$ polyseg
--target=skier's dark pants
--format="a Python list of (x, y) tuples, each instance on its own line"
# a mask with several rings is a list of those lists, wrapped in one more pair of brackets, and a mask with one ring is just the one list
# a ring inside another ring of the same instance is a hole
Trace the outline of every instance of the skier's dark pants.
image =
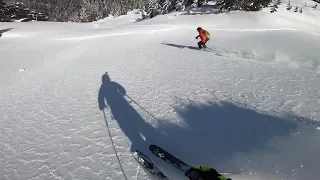
[(203, 47), (206, 48), (206, 44), (201, 41), (198, 42), (198, 46), (201, 50)]

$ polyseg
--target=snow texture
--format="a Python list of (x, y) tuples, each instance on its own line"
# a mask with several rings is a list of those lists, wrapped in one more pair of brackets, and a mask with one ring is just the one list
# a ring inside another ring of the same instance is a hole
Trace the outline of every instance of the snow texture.
[[(157, 144), (191, 165), (209, 165), (223, 172), (237, 172), (232, 179), (281, 179), (290, 180), (317, 179), (320, 175), (319, 168), (320, 108), (320, 24), (318, 19), (320, 10), (304, 7), (302, 13), (287, 10), (283, 2), (275, 13), (270, 13), (268, 9), (258, 12), (231, 12), (223, 14), (191, 12), (179, 12), (158, 16), (149, 20), (133, 22), (136, 17), (135, 13), (117, 18), (111, 18), (87, 24), (42, 22), (14, 23), (0, 23), (0, 65), (1, 69), (0, 88), (0, 150), (0, 179), (56, 180), (69, 179), (142, 179), (155, 179), (132, 158), (131, 149), (138, 149), (149, 156), (170, 179), (186, 179), (183, 174), (155, 157), (147, 149), (149, 144)], [(196, 50), (197, 26), (201, 26), (211, 33), (211, 40), (206, 44), (217, 53)], [(302, 7), (305, 3), (295, 0), (290, 5)], [(113, 146), (106, 124), (108, 126), (115, 146)]]

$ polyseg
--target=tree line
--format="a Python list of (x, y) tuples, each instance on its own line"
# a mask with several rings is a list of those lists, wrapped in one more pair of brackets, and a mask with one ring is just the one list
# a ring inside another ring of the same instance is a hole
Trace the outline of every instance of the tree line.
[[(0, 0), (0, 20), (16, 18), (17, 19), (25, 16), (31, 19), (43, 21), (46, 20), (53, 21), (66, 22), (70, 21), (77, 22), (89, 22), (101, 19), (111, 15), (115, 16), (124, 15), (129, 11), (136, 9), (143, 11), (143, 18), (152, 18), (160, 14), (165, 14), (174, 11), (183, 10), (188, 7), (198, 7), (203, 5), (209, 0)], [(272, 1), (270, 0), (215, 0), (221, 10), (225, 9), (229, 11), (234, 10), (257, 11), (266, 6)]]

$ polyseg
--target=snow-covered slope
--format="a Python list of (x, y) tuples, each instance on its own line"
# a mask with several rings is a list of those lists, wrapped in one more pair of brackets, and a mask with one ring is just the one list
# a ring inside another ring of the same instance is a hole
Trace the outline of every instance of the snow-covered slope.
[[(148, 173), (138, 165), (130, 153), (130, 149), (138, 149), (148, 154), (171, 179), (185, 179), (183, 175), (146, 151), (149, 144), (160, 145), (191, 165), (210, 165), (221, 171), (240, 172), (232, 179), (317, 179), (320, 175), (318, 170), (320, 159), (318, 153), (320, 149), (318, 128), (320, 117), (320, 68), (319, 53), (320, 43), (319, 9), (304, 8), (302, 13), (287, 11), (283, 3), (276, 13), (270, 13), (267, 9), (261, 12), (232, 12), (225, 14), (211, 14), (199, 15), (197, 9), (184, 13), (173, 13), (134, 23), (130, 17), (136, 17), (134, 13), (130, 15), (87, 24), (41, 22), (19, 23), (0, 23), (0, 30), (10, 28), (0, 36), (0, 61), (1, 65), (0, 92), (0, 140), (0, 179), (126, 179), (153, 179)], [(212, 38), (207, 45), (223, 56), (218, 56), (214, 53), (196, 50), (196, 29), (199, 25), (210, 31)], [(106, 121), (109, 126), (118, 156), (125, 173), (123, 175), (109, 136)], [(291, 1), (291, 5), (304, 6), (298, 1)], [(125, 92), (125, 97), (117, 91)]]

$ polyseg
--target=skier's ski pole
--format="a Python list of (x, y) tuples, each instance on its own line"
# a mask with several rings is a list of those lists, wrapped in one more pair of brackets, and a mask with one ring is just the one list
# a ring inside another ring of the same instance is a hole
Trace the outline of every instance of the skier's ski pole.
[(152, 117), (157, 120), (160, 120), (154, 116), (148, 111), (139, 104), (129, 96), (128, 95), (124, 95), (127, 97), (133, 102), (146, 112)]
[[(128, 179), (125, 172), (124, 173), (124, 169), (118, 155), (118, 153), (116, 149), (115, 144), (112, 137), (108, 123), (105, 112), (106, 111), (102, 110), (104, 117), (107, 128), (111, 142), (112, 145), (117, 159), (120, 167), (122, 171), (123, 175), (125, 179), (125, 180), (129, 180)], [(110, 114), (112, 114), (111, 111)]]

